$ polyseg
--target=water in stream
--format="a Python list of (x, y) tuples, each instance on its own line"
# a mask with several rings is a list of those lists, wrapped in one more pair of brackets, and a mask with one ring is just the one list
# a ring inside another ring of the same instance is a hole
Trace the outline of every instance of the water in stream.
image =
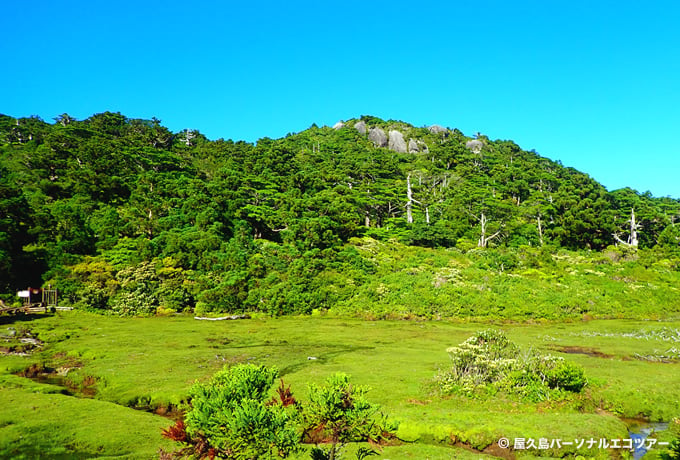
[(646, 439), (653, 433), (667, 430), (669, 426), (669, 422), (654, 422), (654, 423), (635, 420), (629, 420), (627, 421), (629, 437), (633, 442), (634, 449), (633, 454), (633, 459), (636, 460), (642, 459), (644, 455), (648, 452)]

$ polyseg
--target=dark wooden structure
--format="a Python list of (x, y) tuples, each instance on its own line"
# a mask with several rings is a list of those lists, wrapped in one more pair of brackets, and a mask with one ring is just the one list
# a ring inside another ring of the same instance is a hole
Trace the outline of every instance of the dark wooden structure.
[(8, 313), (12, 314), (19, 313), (28, 313), (53, 311), (58, 308), (58, 291), (50, 285), (46, 288), (33, 288), (29, 287), (25, 290), (17, 292), (17, 296), (22, 299), (22, 307), (8, 306), (0, 301), (0, 313)]

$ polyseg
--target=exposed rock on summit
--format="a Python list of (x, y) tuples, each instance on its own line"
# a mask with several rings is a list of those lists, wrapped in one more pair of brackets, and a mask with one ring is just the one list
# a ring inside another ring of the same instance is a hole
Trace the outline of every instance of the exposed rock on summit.
[(399, 153), (407, 153), (407, 148), (406, 143), (403, 136), (401, 132), (394, 130), (389, 130), (389, 143), (388, 147), (389, 149)]
[(345, 123), (341, 120), (339, 121), (333, 125), (333, 129), (338, 130), (344, 127), (345, 125)]
[(364, 121), (360, 121), (356, 123), (355, 122), (354, 127), (360, 134), (365, 135), (367, 132), (367, 127), (365, 122)]
[(408, 145), (408, 149), (409, 153), (417, 153), (421, 152), (425, 153), (429, 153), (429, 149), (426, 143), (420, 140), (418, 140), (411, 138), (409, 141)]
[(377, 147), (383, 147), (387, 146), (387, 137), (384, 131), (380, 128), (372, 128), (369, 130), (368, 139)]
[(482, 141), (478, 140), (474, 139), (476, 140), (471, 140), (466, 143), (466, 147), (474, 153), (480, 153), (482, 149), (483, 145)]
[(439, 125), (435, 125), (437, 124), (433, 125), (428, 128), (430, 132), (435, 134), (444, 133), (448, 133), (448, 129), (445, 128)]

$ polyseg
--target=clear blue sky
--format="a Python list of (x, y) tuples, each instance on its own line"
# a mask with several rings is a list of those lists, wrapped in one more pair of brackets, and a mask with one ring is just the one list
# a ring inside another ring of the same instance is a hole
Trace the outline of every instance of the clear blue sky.
[(315, 123), (322, 125), (366, 114), (406, 121), (418, 126), (437, 124), (458, 128), (469, 135), (479, 131), (493, 139), (513, 139), (521, 146), (588, 173), (611, 190), (627, 186), (659, 196), (680, 196), (680, 1), (582, 0), (400, 2), (396, 1), (143, 1), (5, 1), (0, 14), (0, 112), (17, 117), (36, 114), (48, 121), (65, 111), (79, 120), (105, 110), (118, 111), (131, 118), (158, 118), (173, 131), (194, 127), (209, 137), (251, 141), (300, 131)]

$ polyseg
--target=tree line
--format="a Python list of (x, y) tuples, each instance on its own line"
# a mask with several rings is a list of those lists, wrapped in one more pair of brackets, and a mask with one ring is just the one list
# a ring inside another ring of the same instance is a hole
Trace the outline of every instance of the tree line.
[[(481, 134), (470, 137), (455, 129), (416, 127), (401, 121), (365, 116), (332, 128), (315, 126), (280, 139), (263, 138), (254, 143), (221, 139), (209, 140), (196, 129), (173, 133), (156, 120), (130, 119), (119, 113), (104, 112), (79, 121), (64, 113), (49, 124), (38, 117), (16, 118), (0, 114), (0, 293), (50, 282), (60, 287), (63, 300), (84, 308), (128, 314), (149, 314), (161, 311), (230, 311), (259, 310), (274, 314), (309, 311), (332, 302), (322, 288), (326, 271), (351, 266), (370, 274), (370, 264), (352, 249), (351, 238), (363, 236), (415, 246), (458, 248), (462, 250), (527, 246), (598, 251), (614, 244), (636, 248), (655, 248), (674, 254), (679, 250), (680, 233), (675, 223), (680, 213), (680, 201), (670, 198), (659, 198), (627, 188), (610, 192), (586, 174), (521, 148), (510, 140), (492, 140)], [(397, 131), (420, 147), (409, 154), (378, 146), (354, 124), (361, 122), (370, 127)]]

